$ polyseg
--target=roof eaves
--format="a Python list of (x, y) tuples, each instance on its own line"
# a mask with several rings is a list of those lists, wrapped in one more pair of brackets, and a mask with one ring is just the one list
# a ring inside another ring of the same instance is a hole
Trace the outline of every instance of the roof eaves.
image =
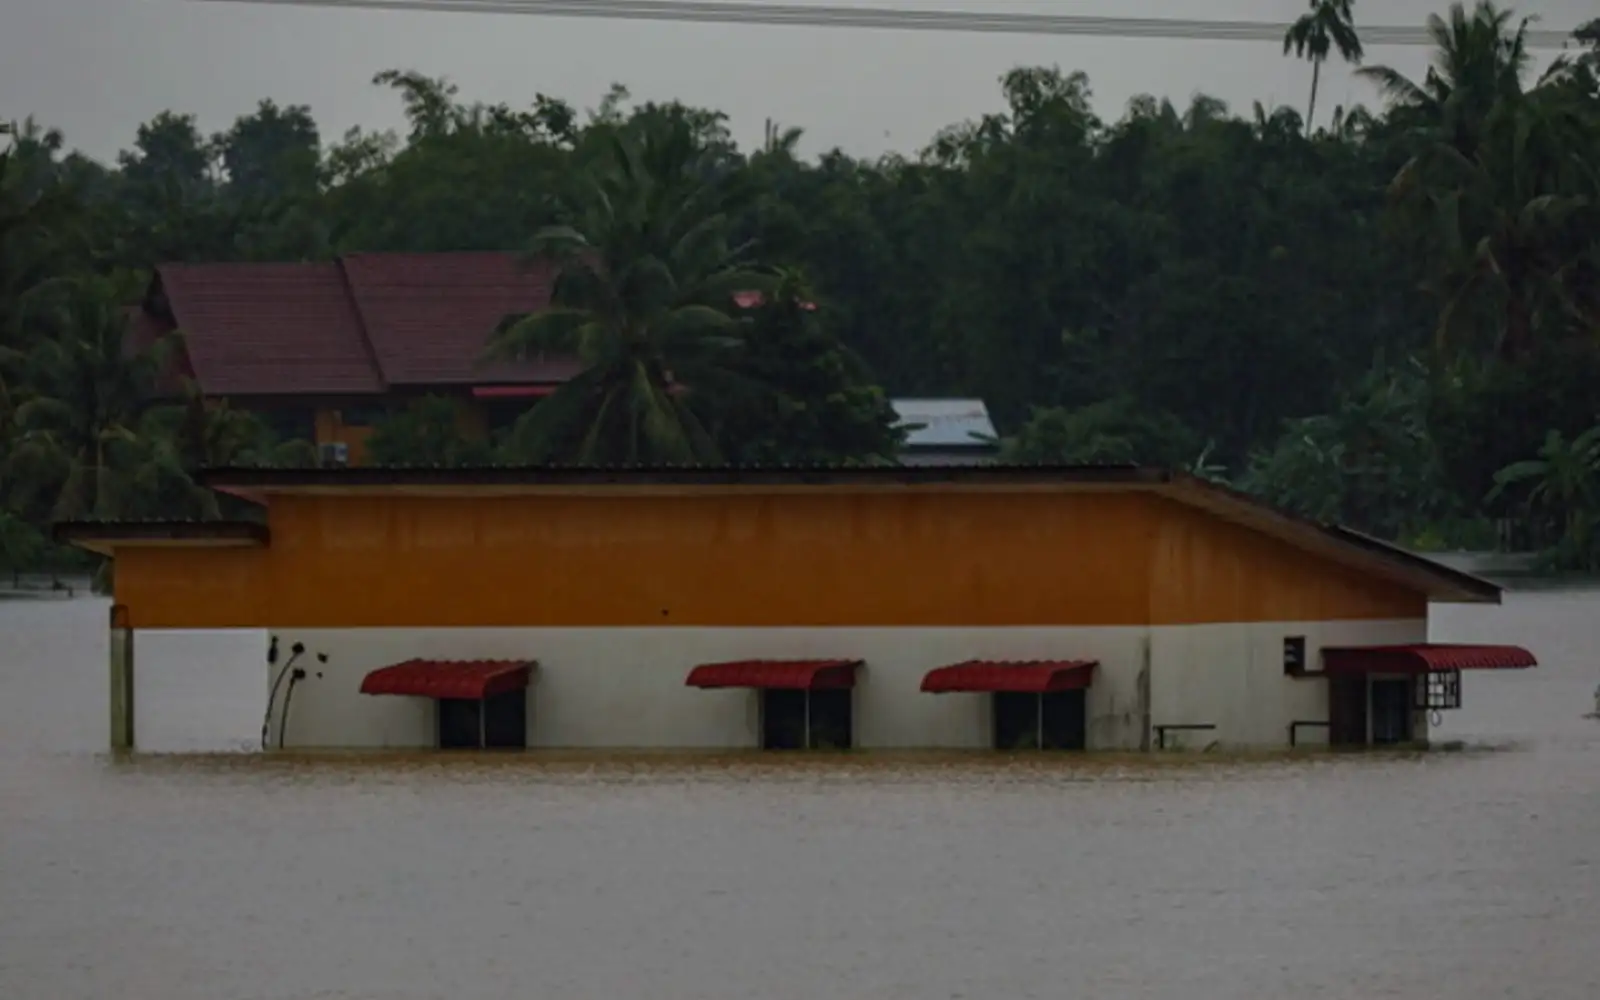
[(112, 556), (119, 547), (138, 546), (261, 547), (268, 545), (270, 534), (266, 525), (255, 521), (221, 521), (146, 520), (142, 521), (63, 521), (52, 525), (52, 536), (57, 543), (72, 545), (98, 554)]
[(1374, 554), (1403, 564), (1414, 570), (1443, 580), (1467, 596), (1468, 602), (1501, 603), (1504, 588), (1489, 579), (1457, 569), (1393, 543), (1341, 525), (1322, 525), (1323, 530), (1339, 541), (1362, 548)]
[(745, 466), (496, 466), (452, 467), (424, 466), (363, 466), (330, 468), (216, 467), (200, 470), (201, 482), (213, 488), (290, 488), (316, 486), (368, 487), (389, 486), (476, 486), (685, 485), (708, 486), (741, 485), (843, 485), (889, 483), (916, 484), (980, 482), (1077, 483), (1096, 485), (1156, 485), (1166, 481), (1166, 471), (1128, 464), (1071, 466), (998, 464), (909, 466), (894, 464), (852, 466), (820, 465)]
[(1179, 501), (1206, 508), (1218, 502), (1250, 516), (1253, 521), (1267, 522), (1292, 543), (1297, 537), (1305, 540), (1304, 545), (1314, 545), (1312, 538), (1318, 538), (1383, 566), (1392, 575), (1440, 600), (1470, 603), (1500, 603), (1502, 589), (1493, 582), (1444, 565), (1389, 542), (1341, 525), (1314, 520), (1283, 509), (1233, 487), (1186, 472), (1171, 474), (1172, 494)]

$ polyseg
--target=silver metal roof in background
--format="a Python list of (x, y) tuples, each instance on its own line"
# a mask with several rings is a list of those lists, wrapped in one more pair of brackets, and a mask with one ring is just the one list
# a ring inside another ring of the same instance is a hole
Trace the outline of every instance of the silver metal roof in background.
[(905, 445), (912, 448), (994, 446), (996, 433), (985, 403), (980, 399), (891, 399), (891, 404), (899, 419), (900, 426), (910, 427)]

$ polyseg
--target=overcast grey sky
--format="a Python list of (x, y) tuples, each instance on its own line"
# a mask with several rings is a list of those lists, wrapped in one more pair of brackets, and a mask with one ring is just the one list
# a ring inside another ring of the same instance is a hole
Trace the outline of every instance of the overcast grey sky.
[[(268, 8), (171, 0), (0, 0), (0, 118), (34, 117), (66, 131), (69, 143), (104, 158), (129, 144), (137, 124), (165, 109), (194, 113), (209, 132), (224, 127), (263, 97), (311, 105), (329, 141), (351, 126), (392, 127), (400, 120), (395, 96), (370, 85), (371, 76), (386, 68), (414, 69), (455, 80), (466, 98), (523, 103), (540, 90), (591, 108), (612, 81), (623, 82), (640, 99), (677, 99), (726, 111), (741, 142), (757, 139), (767, 118), (806, 129), (808, 152), (838, 145), (856, 154), (915, 150), (944, 124), (981, 114), (999, 105), (997, 77), (1013, 65), (1056, 65), (1089, 73), (1101, 112), (1115, 117), (1130, 96), (1147, 91), (1182, 102), (1202, 90), (1245, 110), (1252, 100), (1305, 106), (1310, 71), (1269, 43), (1157, 41), (1070, 37), (1030, 37), (775, 27), (621, 23), (519, 16)], [(836, 4), (975, 10), (982, 6), (1015, 11), (1289, 21), (1305, 7), (1302, 0), (834, 0)], [(1417, 24), (1443, 0), (1367, 0), (1358, 4), (1358, 22)], [(1595, 0), (1522, 0), (1518, 12), (1541, 15), (1541, 27), (1567, 29), (1596, 14)], [(1373, 98), (1341, 65), (1333, 64), (1318, 107)], [(1419, 74), (1425, 66), (1426, 49), (1378, 48), (1367, 58)]]

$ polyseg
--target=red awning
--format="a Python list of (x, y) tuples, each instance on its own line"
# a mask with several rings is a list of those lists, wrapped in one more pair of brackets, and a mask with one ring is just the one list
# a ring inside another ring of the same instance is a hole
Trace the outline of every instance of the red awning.
[(988, 661), (974, 660), (930, 671), (922, 681), (921, 691), (931, 693), (1053, 693), (1089, 687), (1097, 661)]
[(1417, 644), (1362, 647), (1324, 648), (1323, 653), (1324, 671), (1328, 673), (1355, 674), (1387, 673), (1416, 674), (1447, 671), (1497, 669), (1524, 669), (1538, 666), (1535, 657), (1526, 649), (1515, 646), (1462, 645), (1442, 644)]
[(829, 660), (753, 660), (706, 664), (695, 667), (685, 680), (688, 686), (711, 689), (716, 688), (793, 689), (799, 690), (844, 689), (853, 687), (856, 669), (862, 661), (833, 659)]
[(360, 692), (371, 695), (401, 695), (445, 699), (477, 700), (527, 688), (534, 663), (530, 661), (481, 660), (477, 661), (446, 661), (415, 659), (375, 670), (363, 679)]

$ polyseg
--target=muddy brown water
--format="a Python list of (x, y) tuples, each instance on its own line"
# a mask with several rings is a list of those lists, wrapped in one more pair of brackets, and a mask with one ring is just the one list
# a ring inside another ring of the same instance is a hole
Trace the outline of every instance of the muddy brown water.
[(265, 692), (259, 635), (195, 634), (140, 637), (140, 739), (152, 751), (122, 762), (106, 758), (105, 603), (93, 599), (0, 601), (0, 996), (8, 1000), (488, 1000), (502, 998), (609, 1000), (983, 1000), (1139, 997), (1227, 1000), (1292, 997), (1589, 1000), (1600, 996), (1600, 721), (1584, 719), (1600, 676), (1600, 591), (1512, 593), (1501, 609), (1439, 608), (1435, 639), (1526, 643), (1544, 663), (1532, 674), (1469, 676), (1464, 710), (1448, 715), (1442, 736), (1463, 749), (1423, 754), (1097, 759), (903, 755), (777, 760), (755, 756), (268, 757), (252, 754)]

